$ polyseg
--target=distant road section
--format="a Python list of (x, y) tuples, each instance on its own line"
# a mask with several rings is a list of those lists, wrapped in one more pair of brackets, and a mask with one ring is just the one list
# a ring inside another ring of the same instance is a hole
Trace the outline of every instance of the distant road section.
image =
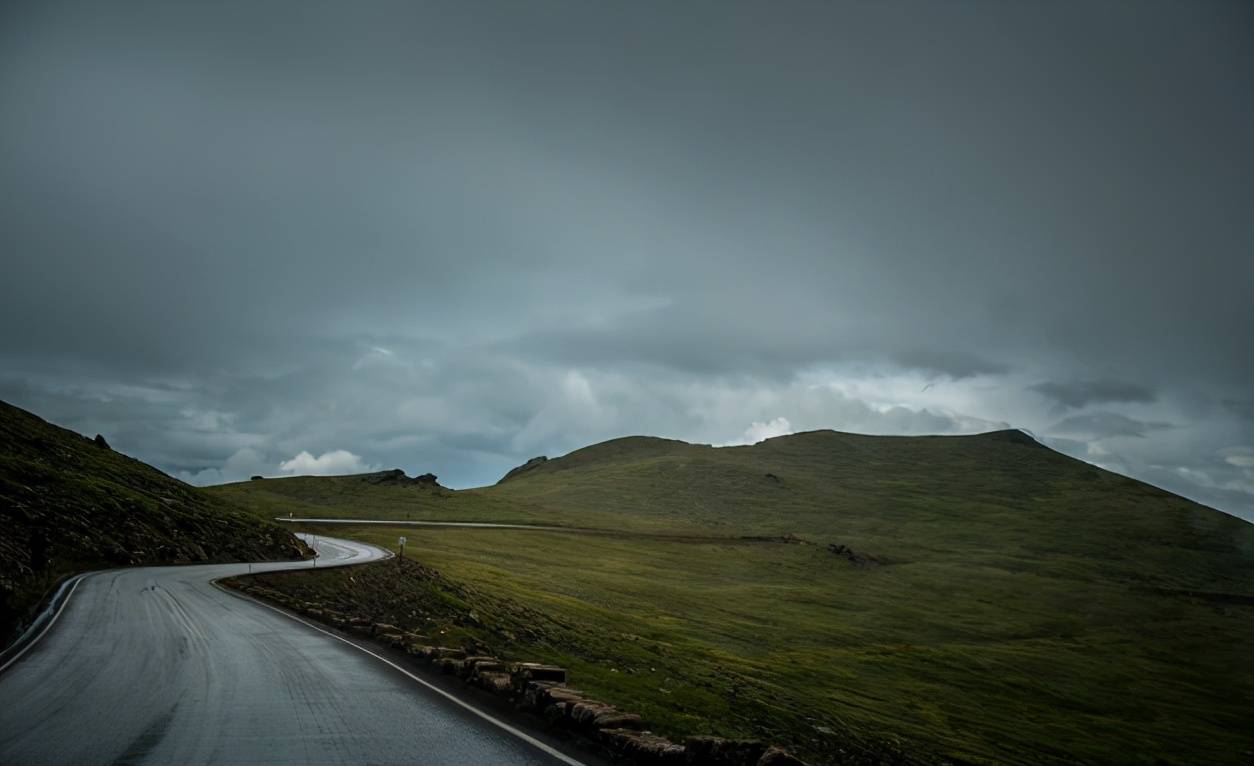
[(306, 518), (276, 517), (276, 521), (287, 523), (322, 524), (367, 525), (402, 526), (441, 527), (474, 528), (532, 530), (569, 532), (600, 531), (571, 527), (485, 522), (435, 521), (371, 519)]
[[(389, 665), (336, 638), (213, 586), (211, 580), (249, 572), (247, 564), (112, 569), (84, 576), (52, 629), (0, 675), (0, 763), (8, 765), (43, 764), (574, 764), (578, 762), (537, 741), (529, 741), (433, 692)], [(364, 563), (389, 555), (375, 546), (317, 536), (318, 567)], [(253, 572), (309, 567), (311, 562), (251, 564)]]

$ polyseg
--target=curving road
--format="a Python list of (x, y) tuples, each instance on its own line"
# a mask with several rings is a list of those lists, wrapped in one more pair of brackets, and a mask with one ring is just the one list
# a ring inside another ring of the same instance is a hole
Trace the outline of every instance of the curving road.
[[(249, 564), (127, 568), (97, 572), (83, 577), (50, 631), (0, 675), (0, 763), (12, 766), (27, 764), (553, 764), (578, 762), (543, 743), (451, 701), (400, 670), (338, 638), (217, 588), (211, 580), (247, 572)], [(317, 536), (320, 567), (362, 563), (389, 555), (374, 546)], [(252, 572), (312, 566), (309, 562), (251, 564)]]
[(453, 521), (437, 521), (370, 519), (310, 518), (275, 517), (276, 522), (297, 524), (360, 525), (443, 527), (485, 529), (534, 530), (543, 531), (572, 532), (578, 533), (601, 532), (601, 530), (573, 527), (487, 522)]

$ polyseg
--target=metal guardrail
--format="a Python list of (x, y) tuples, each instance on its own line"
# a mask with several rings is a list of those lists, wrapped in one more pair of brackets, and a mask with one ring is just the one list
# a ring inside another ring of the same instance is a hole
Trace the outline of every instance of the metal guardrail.
[(0, 652), (0, 674), (27, 652), (54, 624), (80, 582), (92, 573), (88, 572), (71, 576), (62, 582), (44, 608), (35, 618), (27, 629), (9, 646)]

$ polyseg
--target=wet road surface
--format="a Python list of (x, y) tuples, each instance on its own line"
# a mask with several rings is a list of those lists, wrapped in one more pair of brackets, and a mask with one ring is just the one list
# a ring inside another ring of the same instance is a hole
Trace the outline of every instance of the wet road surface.
[[(123, 568), (84, 576), (51, 630), (0, 676), (0, 764), (416, 764), (541, 764), (578, 763), (542, 745), (529, 742), (439, 696), (385, 663), (333, 637), (213, 586), (211, 580), (248, 572), (248, 564)], [(318, 536), (319, 567), (360, 563), (388, 555), (374, 546)], [(251, 565), (254, 572), (312, 566), (308, 561)]]

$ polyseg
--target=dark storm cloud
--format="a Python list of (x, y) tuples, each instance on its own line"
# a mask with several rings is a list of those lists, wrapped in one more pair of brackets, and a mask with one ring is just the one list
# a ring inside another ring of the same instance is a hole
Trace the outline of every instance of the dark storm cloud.
[(1239, 417), (1247, 420), (1254, 421), (1254, 399), (1227, 399), (1222, 403), (1230, 412)]
[(1063, 382), (1047, 381), (1027, 387), (1067, 408), (1082, 408), (1089, 404), (1120, 403), (1148, 403), (1154, 401), (1156, 393), (1147, 387), (1136, 383), (1113, 380), (1084, 380)]
[[(1248, 477), (1218, 451), (1254, 445), (1242, 408), (1254, 375), (1254, 214), (1254, 51), (1250, 5), (1216, 2), (788, 4), (373, 3), (46, 2), (0, 6), (0, 354), (4, 394), (49, 416), (109, 433), (112, 443), (199, 481), (277, 469), (295, 457), (351, 452), (365, 466), (433, 467), (456, 483), (488, 482), (519, 459), (633, 431), (722, 443), (782, 427), (954, 432), (1010, 422), (1049, 436), (1056, 406), (1100, 406), (1112, 416), (1176, 427), (1150, 430), (1088, 422), (1084, 455), (1172, 479), (1177, 491), (1246, 498)], [(1254, 498), (1225, 505), (1254, 513)]]
[(946, 351), (942, 349), (913, 349), (895, 353), (891, 358), (902, 366), (934, 374), (947, 376), (957, 379), (969, 378), (981, 375), (995, 375), (1005, 373), (1010, 369), (1008, 365), (984, 358), (977, 354), (961, 351)]
[(1050, 433), (1099, 439), (1117, 436), (1143, 437), (1152, 431), (1171, 427), (1170, 424), (1158, 422), (1144, 422), (1120, 414), (1108, 412), (1097, 412), (1089, 414), (1071, 416), (1055, 424), (1049, 429)]

